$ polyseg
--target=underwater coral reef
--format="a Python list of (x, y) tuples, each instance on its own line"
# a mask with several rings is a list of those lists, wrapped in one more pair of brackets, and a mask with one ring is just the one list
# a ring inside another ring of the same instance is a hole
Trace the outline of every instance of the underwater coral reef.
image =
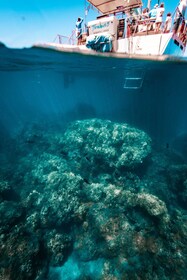
[(40, 123), (26, 126), (11, 142), (11, 148), (4, 146), (0, 154), (3, 159), (3, 164), (0, 168), (0, 279), (7, 280), (41, 280), (45, 279), (86, 280), (183, 280), (187, 278), (187, 163), (169, 147), (157, 147), (147, 133), (125, 123), (119, 123), (95, 118), (75, 121), (63, 127)]

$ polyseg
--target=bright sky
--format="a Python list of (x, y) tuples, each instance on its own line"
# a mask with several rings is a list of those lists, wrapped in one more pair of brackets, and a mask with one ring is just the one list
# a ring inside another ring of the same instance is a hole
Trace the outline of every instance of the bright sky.
[[(29, 46), (37, 42), (53, 42), (57, 34), (69, 36), (74, 28), (77, 17), (84, 17), (85, 4), (85, 0), (21, 0), (0, 0), (0, 41), (11, 47), (18, 47)], [(170, 13), (174, 11), (179, 1), (169, 0), (164, 2), (166, 11)], [(90, 10), (87, 17), (87, 20), (93, 20), (98, 15), (97, 11)], [(152, 6), (158, 2), (157, 0), (152, 0)], [(146, 6), (147, 2), (144, 0)]]

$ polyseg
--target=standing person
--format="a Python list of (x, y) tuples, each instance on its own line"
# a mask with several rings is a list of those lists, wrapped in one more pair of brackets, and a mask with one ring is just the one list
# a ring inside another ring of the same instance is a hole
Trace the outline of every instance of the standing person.
[(142, 11), (142, 19), (148, 19), (149, 17), (149, 10), (150, 9), (146, 8)]
[(155, 24), (155, 33), (158, 33), (160, 30), (161, 25), (163, 21), (163, 15), (165, 10), (164, 7), (164, 3), (161, 3), (159, 8), (157, 8), (157, 12)]
[(150, 10), (149, 14), (149, 18), (156, 19), (157, 12), (157, 8), (160, 6), (157, 4), (156, 4), (153, 9)]
[(82, 35), (82, 26), (83, 18), (78, 17), (80, 18), (77, 19), (76, 26), (76, 31), (77, 45), (81, 45)]
[(183, 19), (183, 28), (181, 28), (181, 32), (182, 31), (180, 35), (180, 40), (182, 41), (185, 46), (186, 46), (187, 40), (187, 21), (184, 21)]
[(175, 18), (173, 30), (173, 31), (175, 35), (178, 31), (180, 25), (184, 19), (184, 17), (186, 9), (187, 4), (187, 0), (180, 0), (180, 2), (176, 10), (176, 16)]
[(171, 29), (172, 21), (171, 13), (168, 13), (165, 21), (164, 29), (164, 33), (169, 33)]
[(154, 30), (155, 26), (155, 24), (157, 13), (157, 9), (159, 6), (157, 3), (152, 10), (151, 9), (149, 13), (150, 23), (150, 29), (151, 31)]
[(179, 13), (183, 16), (184, 19), (184, 17), (187, 4), (187, 1), (185, 0), (180, 0), (180, 2), (178, 8)]

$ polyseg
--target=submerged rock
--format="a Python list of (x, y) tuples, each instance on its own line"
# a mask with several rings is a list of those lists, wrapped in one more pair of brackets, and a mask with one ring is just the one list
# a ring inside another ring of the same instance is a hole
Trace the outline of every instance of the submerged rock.
[[(4, 173), (6, 180), (2, 179), (0, 183), (0, 213), (1, 217), (0, 228), (0, 279), (36, 280), (53, 279), (79, 280), (83, 279), (98, 280), (145, 279), (184, 280), (187, 260), (185, 247), (187, 236), (185, 209), (187, 189), (187, 166), (181, 162), (176, 161), (169, 151), (157, 151), (151, 147), (151, 139), (146, 133), (128, 125), (97, 119), (72, 122), (66, 130), (57, 130), (46, 131), (46, 126), (30, 127), (18, 139), (17, 158), (12, 165), (13, 176), (9, 176), (8, 172)], [(12, 195), (16, 191), (21, 199), (15, 200)]]
[(0, 279), (20, 279), (18, 280), (25, 279), (30, 280), (35, 278), (38, 269), (40, 268), (40, 264), (42, 260), (42, 256), (40, 254), (40, 246), (39, 241), (37, 237), (29, 234), (17, 226), (16, 228), (6, 235), (0, 235), (0, 249), (1, 247), (0, 256)]
[(168, 212), (166, 206), (166, 204), (155, 196), (147, 193), (143, 193), (133, 194), (132, 193), (127, 197), (128, 201), (128, 205), (135, 207), (135, 206), (139, 206), (146, 210), (151, 216), (167, 216)]
[(0, 231), (5, 232), (10, 229), (14, 226), (18, 224), (22, 219), (21, 220), (23, 213), (23, 207), (19, 204), (15, 202), (9, 201), (4, 201), (0, 203)]
[(87, 119), (89, 120), (75, 121), (69, 125), (61, 141), (63, 149), (68, 155), (68, 159), (75, 164), (75, 161), (79, 166), (79, 168), (90, 168), (95, 165), (99, 165), (101, 169), (118, 168), (124, 167), (127, 168), (133, 168), (143, 163), (143, 161), (147, 158), (151, 151), (151, 139), (146, 133), (142, 131), (125, 124), (115, 123), (107, 120), (93, 119)]
[(46, 233), (45, 238), (45, 245), (49, 261), (51, 266), (58, 266), (63, 264), (67, 258), (68, 253), (69, 252), (72, 245), (71, 243), (72, 243), (71, 237), (66, 234), (59, 233), (54, 230), (50, 232), (48, 232)]

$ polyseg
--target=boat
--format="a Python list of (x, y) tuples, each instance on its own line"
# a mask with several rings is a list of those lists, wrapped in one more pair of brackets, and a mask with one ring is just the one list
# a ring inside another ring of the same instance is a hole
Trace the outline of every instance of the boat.
[[(76, 52), (86, 54), (102, 54), (121, 57), (129, 56), (140, 57), (144, 56), (161, 60), (167, 57), (180, 57), (184, 56), (187, 40), (187, 22), (185, 18), (185, 13), (187, 4), (187, 0), (180, 0), (180, 3), (176, 7), (175, 12), (171, 15), (170, 13), (170, 25), (168, 30), (163, 21), (159, 29), (156, 20), (156, 14), (153, 18), (150, 12), (154, 9), (160, 9), (158, 3), (155, 7), (151, 7), (151, 0), (148, 0), (147, 8), (143, 10), (143, 5), (142, 0), (88, 0), (87, 2), (89, 3), (99, 11), (101, 15), (96, 18), (96, 20), (90, 21), (87, 24), (86, 32), (82, 33), (81, 45), (71, 44), (62, 44), (60, 40), (58, 43), (51, 43), (39, 44), (40, 47), (45, 47), (67, 52)], [(166, 10), (164, 13), (164, 19), (166, 16)]]

